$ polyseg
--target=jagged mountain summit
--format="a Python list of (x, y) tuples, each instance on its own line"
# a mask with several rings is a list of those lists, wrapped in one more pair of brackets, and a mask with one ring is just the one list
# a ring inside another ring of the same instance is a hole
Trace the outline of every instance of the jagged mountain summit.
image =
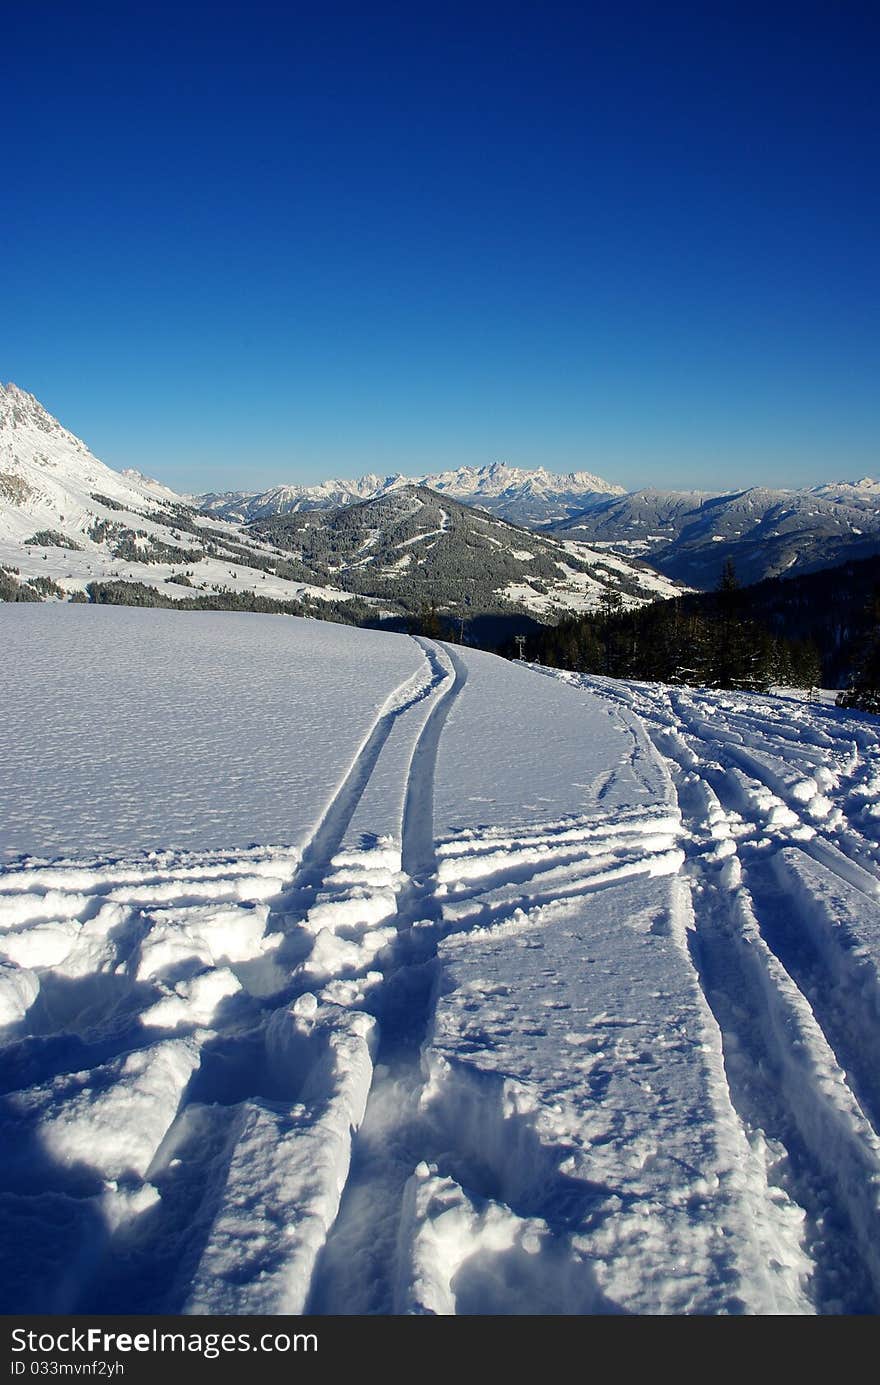
[(625, 494), (624, 488), (583, 470), (561, 475), (542, 468), (529, 470), (496, 463), (481, 467), (464, 467), (409, 478), (399, 473), (384, 477), (371, 473), (354, 480), (329, 480), (312, 486), (282, 485), (263, 492), (226, 492), (190, 497), (204, 510), (241, 523), (276, 515), (328, 508), (378, 498), (402, 487), (421, 485), (465, 504), (473, 505), (512, 522), (532, 527), (543, 527), (570, 517), (597, 501)]
[(586, 471), (580, 471), (559, 475), (542, 467), (531, 471), (498, 463), (482, 468), (467, 467), (441, 473), (425, 479), (425, 484), (464, 503), (474, 505), (498, 516), (529, 527), (544, 527), (611, 495), (625, 495), (624, 488)]
[(231, 523), (201, 515), (188, 501), (161, 483), (130, 469), (119, 473), (96, 458), (84, 442), (62, 426), (34, 396), (12, 384), (0, 387), (0, 598), (7, 600), (87, 599), (144, 605), (167, 605), (201, 600), (248, 609), (282, 602), (300, 609), (303, 601), (322, 602), (312, 613), (325, 614), (328, 603), (350, 605), (354, 597), (324, 583), (318, 592), (304, 574)]
[(306, 512), (316, 509), (329, 509), (378, 497), (407, 484), (407, 478), (398, 474), (385, 477), (370, 473), (358, 479), (329, 479), (311, 486), (282, 484), (261, 492), (230, 491), (188, 496), (189, 501), (204, 512), (237, 523), (244, 524), (282, 514)]
[(660, 572), (699, 589), (713, 588), (728, 561), (732, 561), (742, 583), (753, 583), (766, 578), (827, 568), (846, 560), (866, 558), (880, 552), (880, 484), (868, 477), (858, 482), (827, 483), (807, 489), (783, 490), (755, 487), (730, 493), (648, 490), (601, 500), (579, 515), (552, 527), (557, 536), (609, 548), (613, 552), (640, 556)]
[(20, 532), (22, 539), (35, 522), (55, 523), (62, 514), (64, 523), (74, 530), (79, 529), (95, 492), (111, 499), (114, 504), (138, 512), (162, 499), (180, 500), (173, 492), (136, 472), (118, 473), (94, 457), (85, 443), (62, 426), (34, 396), (12, 384), (0, 385), (0, 498), (4, 503), (2, 532), (4, 536)]
[[(189, 500), (133, 470), (118, 473), (106, 465), (26, 392), (13, 385), (0, 388), (0, 598), (7, 600), (70, 599), (144, 605), (191, 605), (315, 615), (359, 623), (407, 619), (424, 605), (459, 623), (490, 613), (553, 620), (568, 612), (594, 608), (608, 589), (635, 604), (677, 591), (676, 585), (631, 559), (593, 553), (569, 541), (543, 538), (400, 478), (368, 477), (353, 485), (381, 495), (368, 500), (332, 481), (320, 486), (322, 504), (288, 518), (313, 522), (289, 529), (275, 510), (249, 525), (198, 511)], [(492, 483), (500, 497), (509, 478), (497, 471)], [(460, 473), (450, 473), (446, 488), (462, 484)], [(442, 540), (426, 541), (430, 530), (443, 531)]]

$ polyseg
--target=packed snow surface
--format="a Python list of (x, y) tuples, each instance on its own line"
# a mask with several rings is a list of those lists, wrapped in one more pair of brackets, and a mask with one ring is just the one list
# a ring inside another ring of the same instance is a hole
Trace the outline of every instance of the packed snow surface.
[(434, 642), (278, 617), (12, 604), (0, 609), (4, 650), (0, 949), (2, 1300), (3, 1311), (496, 1314), (876, 1312), (880, 1304), (880, 876), (880, 737), (872, 719), (781, 698), (703, 692), (555, 674)]
[(0, 731), (0, 798), (11, 807), (0, 826), (0, 851), (49, 854), (121, 851), (188, 846), (237, 848), (255, 842), (303, 843), (384, 707), (411, 680), (416, 691), (425, 679), (425, 658), (412, 641), (320, 623), (235, 613), (201, 613), (195, 622), (147, 608), (135, 616), (124, 607), (43, 605), (34, 613), (17, 603), (0, 605), (0, 620), (5, 658), (4, 716)]

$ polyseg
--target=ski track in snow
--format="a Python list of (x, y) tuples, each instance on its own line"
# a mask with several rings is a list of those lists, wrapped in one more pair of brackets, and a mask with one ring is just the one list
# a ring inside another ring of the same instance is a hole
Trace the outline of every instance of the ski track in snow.
[(696, 915), (688, 945), (704, 992), (720, 1029), (729, 1092), (746, 1132), (767, 1142), (775, 1161), (774, 1182), (804, 1213), (804, 1247), (811, 1263), (807, 1287), (813, 1312), (876, 1312), (880, 1298), (880, 974), (880, 838), (876, 800), (880, 779), (880, 742), (872, 719), (758, 696), (703, 692), (585, 678), (572, 680), (640, 717), (672, 775), (685, 829), (686, 866)]
[[(880, 1306), (880, 739), (869, 719), (751, 696), (667, 688), (532, 671), (420, 638), (422, 666), (388, 695), (307, 837), (294, 845), (18, 862), (0, 874), (0, 978), (4, 1312), (371, 1313), (875, 1312)], [(493, 705), (504, 743), (487, 741)]]
[[(424, 667), (391, 694), (303, 849), (257, 848), (236, 852), (153, 852), (143, 858), (21, 862), (0, 877), (0, 1021), (5, 1024), (3, 1181), (9, 1264), (2, 1275), (16, 1310), (86, 1311), (300, 1312), (347, 1176), (352, 1132), (361, 1122), (370, 1085), (384, 972), (410, 965), (404, 927), (431, 884), (409, 876), (432, 871), (432, 774), (447, 699), (466, 675), (462, 664), (434, 642), (420, 641)], [(42, 1223), (62, 1223), (48, 1258)], [(136, 1137), (117, 1133), (133, 1110), (142, 1129)]]

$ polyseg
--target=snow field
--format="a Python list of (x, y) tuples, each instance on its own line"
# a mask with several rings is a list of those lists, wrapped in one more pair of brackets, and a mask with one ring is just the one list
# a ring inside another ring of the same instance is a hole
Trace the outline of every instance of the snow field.
[[(875, 1310), (880, 1301), (877, 962), (880, 742), (871, 720), (779, 700), (553, 677), (468, 650), (296, 620), (144, 611), (30, 606), (5, 623), (17, 642), (6, 743), (21, 759), (4, 787), (19, 816), (6, 825), (8, 866), (0, 874), (0, 1188), (4, 1311), (302, 1313), (804, 1313)], [(139, 826), (122, 811), (109, 748), (129, 745), (128, 716), (141, 724), (142, 756), (126, 762), (130, 794), (143, 805)], [(106, 801), (88, 757), (102, 743)], [(52, 792), (37, 808), (28, 788), (32, 777)], [(186, 805), (188, 835), (166, 807)]]
[[(6, 1284), (16, 1306), (170, 1305), (190, 1311), (301, 1311), (318, 1252), (335, 1217), (371, 1076), (376, 1021), (362, 1006), (384, 977), (370, 963), (396, 940), (396, 896), (408, 879), (401, 870), (407, 813), (418, 796), (410, 783), (410, 764), (433, 712), (454, 681), (451, 662), (439, 647), (378, 635), (373, 668), (360, 667), (361, 646), (340, 645), (337, 630), (294, 622), (300, 655), (325, 654), (308, 668), (315, 693), (348, 697), (341, 737), (311, 763), (280, 765), (298, 845), (225, 851), (152, 851), (137, 857), (21, 859), (0, 876), (0, 978), (8, 1022), (6, 1118), (12, 1145), (24, 1124), (40, 1151), (30, 1186), (17, 1189), (10, 1217), (31, 1211), (34, 1271)], [(76, 1205), (74, 1260), (89, 1269), (49, 1284), (37, 1242), (59, 1198)], [(254, 626), (228, 633), (239, 642), (237, 712), (248, 705)], [(125, 1156), (105, 1134), (107, 1123), (125, 1133), (130, 1116), (137, 1121), (137, 1148)], [(143, 1084), (179, 1048), (189, 1059), (177, 1063), (178, 1082)], [(294, 698), (289, 665), (284, 674), (285, 701), (293, 713), (315, 714)], [(129, 611), (117, 650), (136, 634), (141, 618)], [(107, 1145), (100, 1167), (83, 1157), (94, 1139)], [(186, 774), (193, 750), (175, 746), (177, 771)], [(179, 630), (161, 620), (154, 628), (174, 648)], [(32, 823), (30, 845), (43, 845)]]
[(255, 843), (303, 845), (384, 706), (397, 689), (422, 676), (425, 657), (411, 641), (379, 633), (369, 634), (324, 623), (230, 613), (170, 613), (114, 607), (40, 605), (33, 616), (20, 603), (0, 605), (0, 633), (5, 653), (2, 687), (6, 714), (0, 727), (0, 799), (14, 807), (0, 822), (0, 860), (35, 851), (42, 855), (119, 855), (147, 849), (234, 849)]

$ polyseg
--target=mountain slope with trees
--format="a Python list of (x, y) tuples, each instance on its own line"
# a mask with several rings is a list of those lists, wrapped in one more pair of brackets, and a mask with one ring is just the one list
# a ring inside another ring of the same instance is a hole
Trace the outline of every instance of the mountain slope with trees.
[(520, 607), (544, 619), (558, 618), (569, 610), (595, 608), (609, 590), (625, 605), (641, 604), (675, 589), (639, 563), (617, 559), (519, 527), (459, 503), (422, 486), (406, 486), (372, 500), (331, 510), (289, 514), (255, 522), (247, 530), (254, 538), (284, 552), (313, 575), (311, 580), (332, 582), (335, 587), (374, 600), (386, 611), (407, 616), (434, 608), (452, 622), (467, 622), (482, 614), (505, 614)]

